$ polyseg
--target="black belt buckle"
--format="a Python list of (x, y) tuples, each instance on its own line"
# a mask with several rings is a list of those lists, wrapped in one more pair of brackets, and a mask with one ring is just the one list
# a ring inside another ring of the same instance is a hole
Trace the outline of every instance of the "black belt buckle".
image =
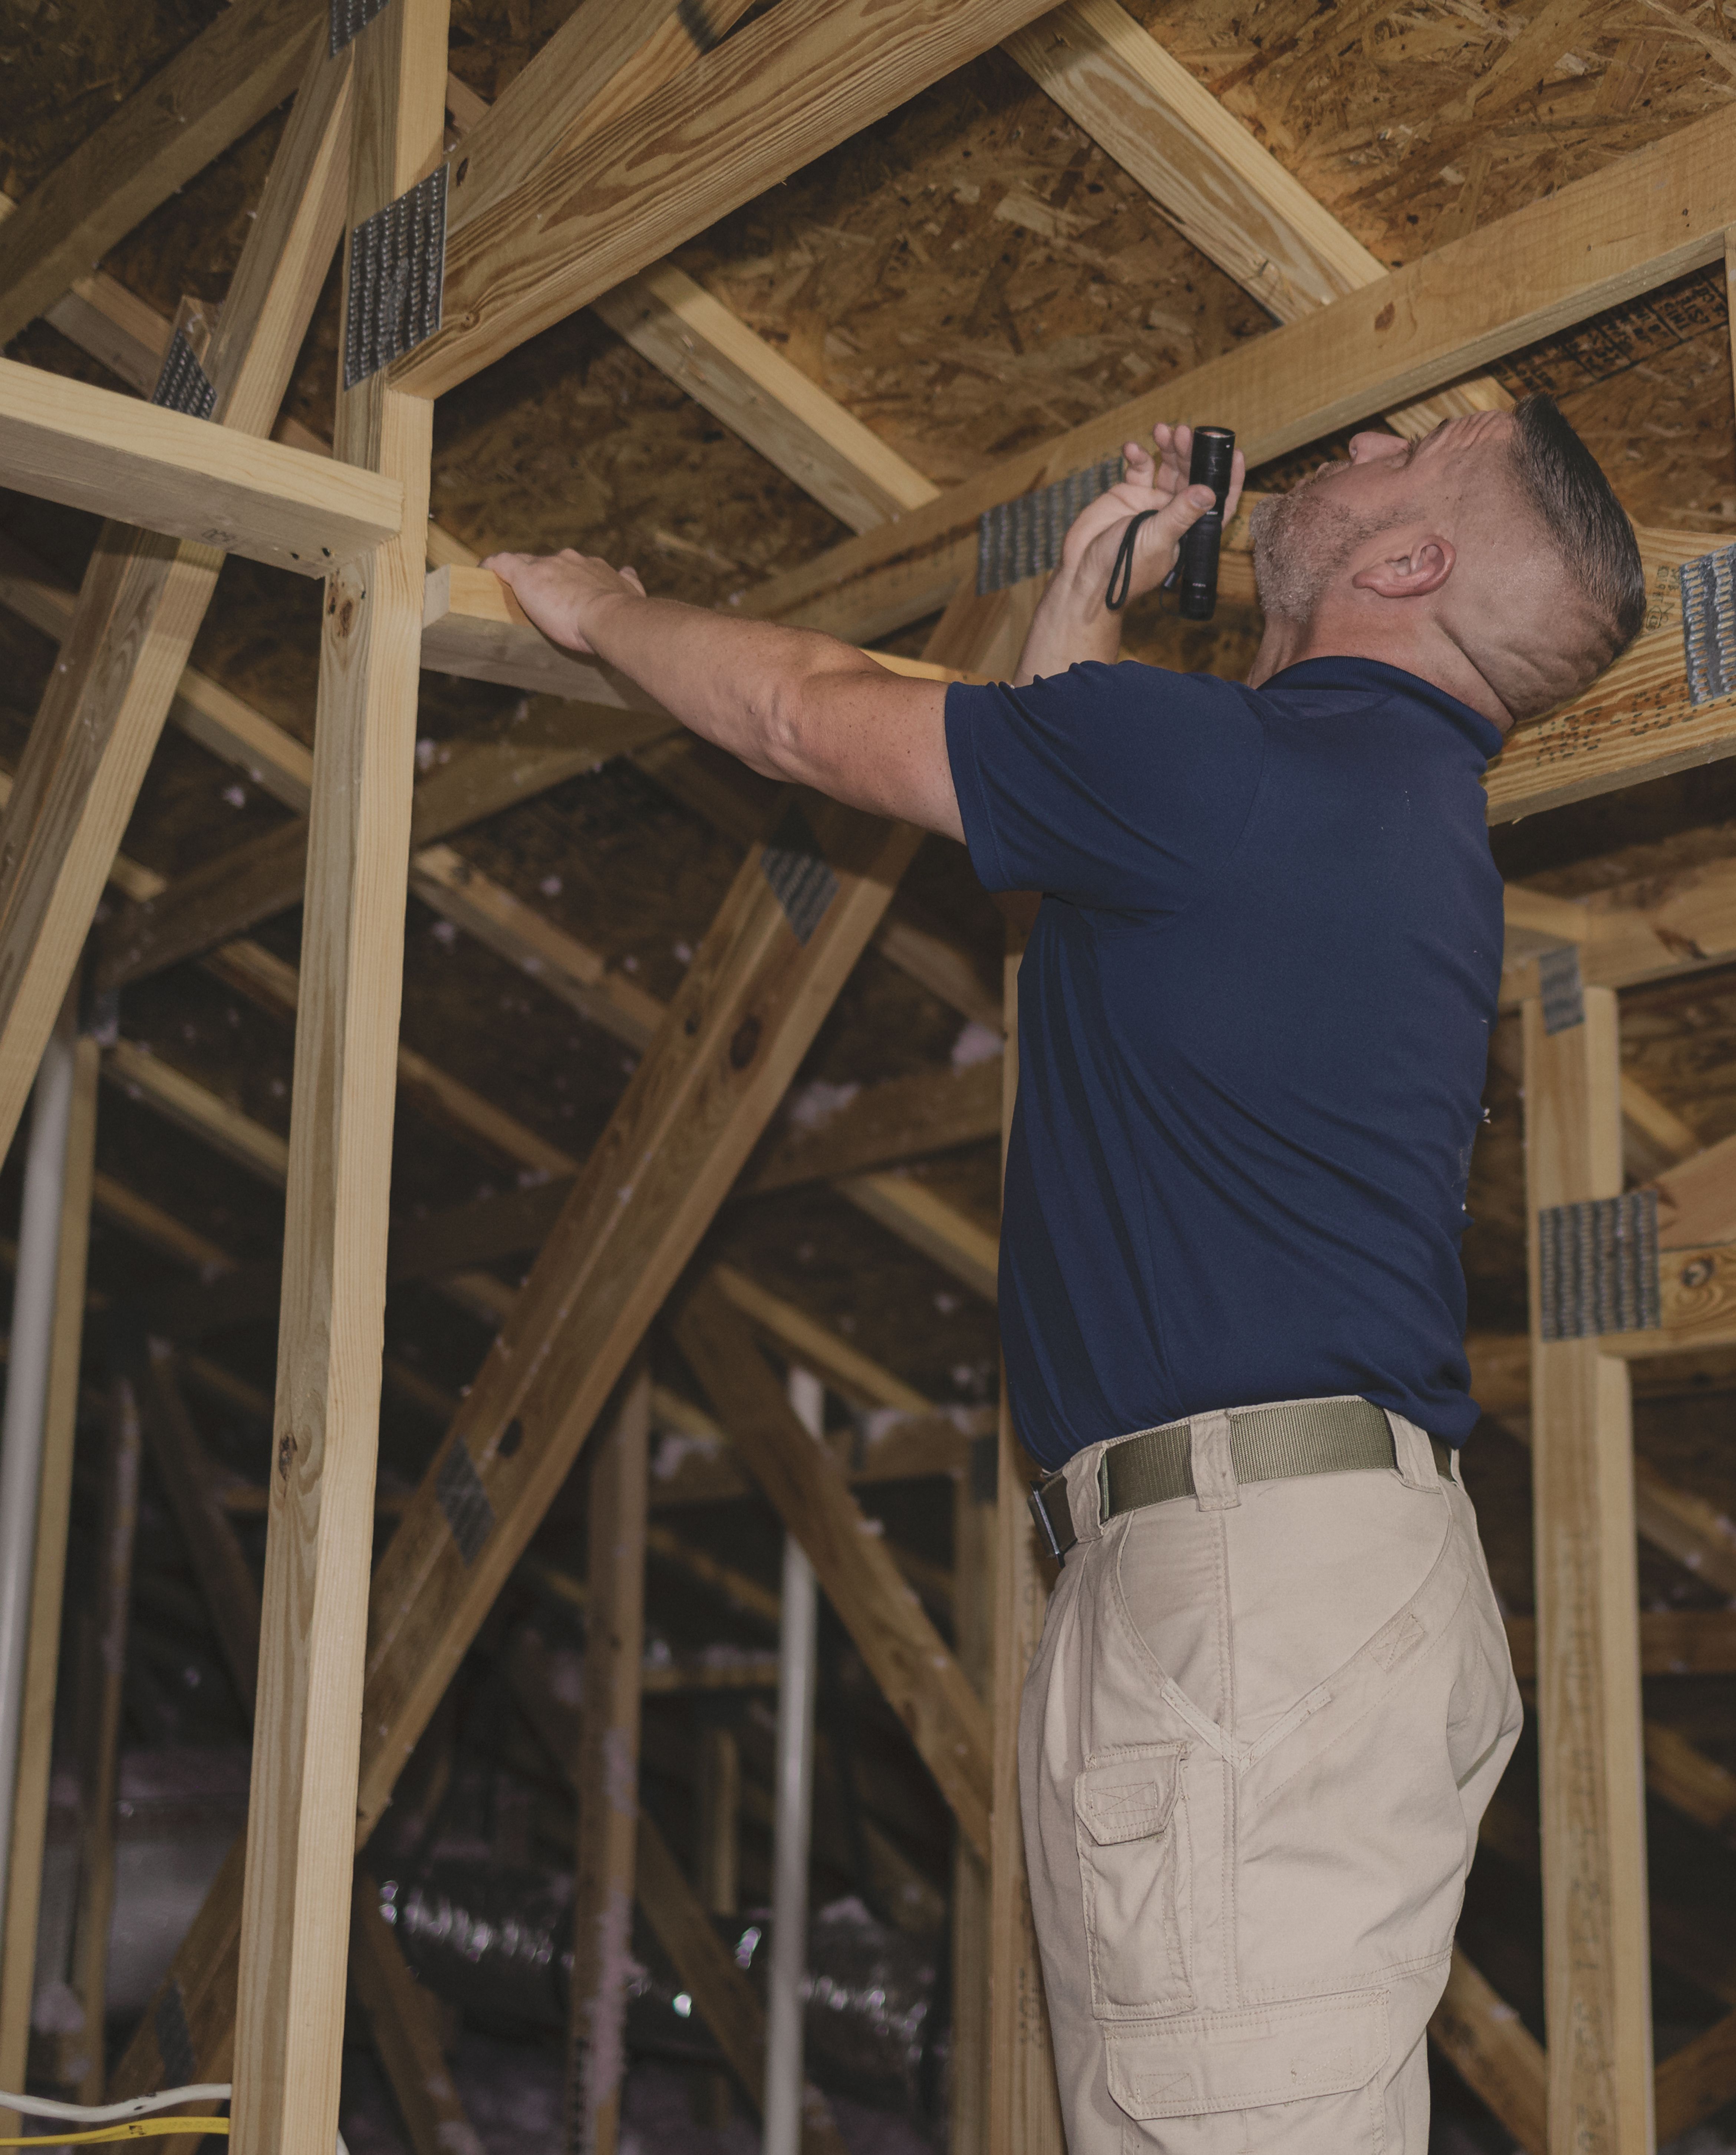
[(1064, 1490), (1065, 1482), (1064, 1474), (1057, 1473), (1033, 1485), (1027, 1492), (1027, 1502), (1046, 1553), (1057, 1564), (1063, 1563), (1066, 1553), (1078, 1538), (1070, 1532), (1065, 1544), (1058, 1538), (1047, 1506), (1047, 1495), (1051, 1489), (1059, 1486)]

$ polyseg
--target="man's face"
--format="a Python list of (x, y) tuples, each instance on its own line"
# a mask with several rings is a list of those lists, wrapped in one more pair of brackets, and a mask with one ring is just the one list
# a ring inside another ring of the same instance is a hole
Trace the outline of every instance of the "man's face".
[(1297, 622), (1307, 621), (1356, 550), (1380, 534), (1416, 521), (1447, 529), (1471, 472), (1512, 425), (1508, 414), (1492, 412), (1449, 419), (1415, 443), (1381, 430), (1360, 433), (1350, 440), (1348, 459), (1326, 462), (1288, 494), (1268, 497), (1256, 505), (1251, 520), (1257, 581), (1264, 611)]

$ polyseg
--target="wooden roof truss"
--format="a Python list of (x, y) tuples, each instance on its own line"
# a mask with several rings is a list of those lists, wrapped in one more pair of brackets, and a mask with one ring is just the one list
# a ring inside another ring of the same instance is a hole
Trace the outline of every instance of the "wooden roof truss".
[[(430, 2064), (390, 1935), (349, 1917), (353, 1861), (389, 1801), (393, 1781), (718, 1209), (727, 1201), (835, 996), (871, 941), (964, 1013), (1001, 1028), (970, 959), (902, 919), (896, 898), (918, 835), (812, 800), (708, 811), (744, 849), (740, 872), (667, 1007), (444, 842), (466, 824), (557, 784), (602, 756), (667, 749), (667, 716), (606, 669), (552, 653), (428, 509), (432, 402), (539, 330), (586, 305), (853, 529), (855, 536), (745, 596), (745, 610), (871, 642), (941, 609), (923, 670), (991, 675), (1008, 663), (1034, 599), (1029, 586), (983, 599), (974, 588), (978, 516), (1112, 451), (1162, 416), (1232, 423), (1252, 466), (1373, 412), (1415, 434), (1444, 414), (1509, 401), (1479, 370), (1684, 270), (1724, 260), (1736, 225), (1736, 115), (1727, 109), (1395, 269), (1376, 262), (1115, 0), (784, 0), (738, 30), (739, 0), (712, 0), (696, 43), (698, 10), (587, 0), (492, 108), (447, 75), (445, 0), (394, 0), (334, 53), (306, 0), (239, 0), (0, 226), (0, 337), (44, 313), (136, 392), (152, 387), (173, 329), (90, 264), (294, 87), (294, 107), (202, 368), (214, 396), (207, 418), (0, 361), (0, 477), (110, 520), (75, 595), (13, 550), (0, 561), (0, 598), (59, 642), (61, 659), (0, 827), (0, 1144), (17, 1124), (86, 941), (96, 987), (115, 987), (190, 957), (240, 993), (297, 1020), (288, 1144), (121, 1039), (108, 1073), (163, 1114), (289, 1192), (281, 1272), (244, 1266), (111, 1178), (96, 1178), (99, 1211), (207, 1279), (199, 1295), (166, 1289), (151, 1313), (196, 1380), (201, 1334), (281, 1299), (269, 1536), (263, 1611), (197, 1467), (197, 1443), (161, 1349), (156, 1423), (172, 1432), (169, 1473), (210, 1544), (233, 1638), (261, 1639), (250, 1824), (187, 1939), (112, 2093), (156, 2086), (169, 2069), (165, 2027), (185, 2030), (200, 2079), (233, 2073), (240, 2155), (327, 2155), (348, 1964), (395, 2035), (407, 2083)], [(1692, 1650), (1728, 1666), (1731, 1642), (1712, 1620), (1640, 1625), (1631, 1563), (1638, 1530), (1736, 1591), (1728, 1523), (1631, 1460), (1628, 1369), (1662, 1354), (1736, 1347), (1736, 1221), (1728, 1149), (1692, 1149), (1615, 1057), (1617, 990), (1736, 956), (1736, 857), (1564, 901), (1510, 889), (1504, 1005), (1523, 1010), (1535, 1208), (1620, 1196), (1626, 1142), (1664, 1183), (1661, 1323), (1600, 1339), (1477, 1342), (1479, 1390), (1528, 1422), (1539, 1489), (1540, 1613), (1515, 1634), (1542, 1677), (1548, 2057), (1462, 1957), (1435, 2034), (1528, 2149), (1566, 2147), (1577, 2117), (1624, 2154), (1685, 2127), (1736, 2092), (1736, 2014), (1657, 2073), (1646, 1989), (1641, 1758), (1652, 1788), (1690, 1814), (1729, 1824), (1717, 1768), (1657, 1733), (1642, 1741), (1638, 1674), (1648, 1656)], [(664, 257), (730, 209), (998, 42), (1281, 326), (945, 489), (930, 484)], [(1032, 1978), (1008, 1735), (1032, 1608), (1041, 1606), (1010, 1430), (998, 1438), (999, 1662), (967, 1671), (864, 1524), (845, 1469), (786, 1407), (755, 1339), (811, 1363), (847, 1397), (921, 1414), (929, 1403), (837, 1336), (736, 1274), (709, 1277), (678, 1311), (679, 1336), (712, 1410), (789, 1526), (951, 1805), (982, 1890), (971, 1906), (992, 1974), (960, 2142), (1012, 2151), (1058, 2147), (1040, 2017), (1017, 2009)], [(398, 978), (407, 889), (643, 1057), (601, 1142), (569, 1157), (397, 1040)], [(1646, 632), (1594, 690), (1521, 730), (1490, 776), (1491, 820), (1508, 819), (1731, 754), (1736, 700), (1692, 701), (1683, 664), (1678, 575), (1693, 540), (1642, 535), (1653, 601)], [(904, 1159), (1000, 1129), (1001, 1067), (870, 1093), (805, 1144), (787, 1140), (752, 1187), (820, 1179), (991, 1297), (994, 1251), (975, 1222), (893, 1171)], [(338, 394), (335, 442), (277, 424), (290, 366), (338, 242), (419, 187), (444, 193), (438, 326)], [(316, 746), (310, 754), (187, 658), (225, 551), (326, 579)], [(388, 1278), (428, 1276), (499, 1329), (460, 1401), (399, 1366), (395, 1377), (449, 1426), (369, 1580), (382, 1304)], [(253, 775), (298, 820), (169, 884), (119, 852), (159, 731), (166, 719)], [(394, 1234), (386, 1165), (398, 1094), (539, 1184)], [(507, 752), (497, 743), (415, 782), (415, 713), (422, 668), (524, 687), (544, 714)], [(750, 2058), (759, 2039), (713, 1969), (655, 1830), (641, 1841), (638, 1888), (724, 2035)], [(1539, 963), (1576, 951), (1586, 1021), (1548, 1034)], [(812, 919), (797, 918), (766, 854), (794, 845), (828, 895)], [(305, 906), (300, 971), (249, 939), (273, 914)], [(489, 1259), (535, 1248), (523, 1286), (505, 1289)], [(91, 937), (106, 883), (125, 901)], [(1599, 1950), (1585, 1951), (1587, 1907), (1602, 1912)]]

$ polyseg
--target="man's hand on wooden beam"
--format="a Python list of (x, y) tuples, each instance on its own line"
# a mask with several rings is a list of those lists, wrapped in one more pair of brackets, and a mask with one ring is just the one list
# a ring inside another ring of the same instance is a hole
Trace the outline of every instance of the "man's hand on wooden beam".
[(647, 595), (637, 574), (568, 550), (551, 556), (498, 553), (483, 564), (507, 582), (529, 620), (556, 646), (601, 657), (655, 699), (672, 716), (763, 775), (810, 787), (848, 805), (961, 840), (964, 834), (945, 736), (945, 683), (897, 675), (869, 654), (821, 632), (741, 619)]
[(597, 655), (584, 632), (584, 623), (596, 606), (625, 595), (643, 599), (648, 596), (636, 569), (628, 564), (617, 571), (599, 557), (586, 556), (569, 547), (549, 557), (504, 552), (489, 556), (480, 566), (494, 571), (513, 590), (527, 616), (552, 642), (581, 655)]

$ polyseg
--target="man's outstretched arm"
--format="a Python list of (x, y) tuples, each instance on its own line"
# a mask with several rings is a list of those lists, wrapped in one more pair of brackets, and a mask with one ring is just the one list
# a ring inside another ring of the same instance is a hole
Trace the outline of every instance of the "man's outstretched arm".
[(576, 652), (594, 653), (624, 673), (684, 724), (767, 776), (803, 784), (851, 806), (906, 821), (962, 842), (964, 834), (944, 734), (945, 683), (896, 676), (853, 648), (825, 634), (730, 617), (646, 595), (636, 574), (569, 550), (551, 557), (499, 553), (484, 562), (512, 588), (528, 617), (551, 642)]

